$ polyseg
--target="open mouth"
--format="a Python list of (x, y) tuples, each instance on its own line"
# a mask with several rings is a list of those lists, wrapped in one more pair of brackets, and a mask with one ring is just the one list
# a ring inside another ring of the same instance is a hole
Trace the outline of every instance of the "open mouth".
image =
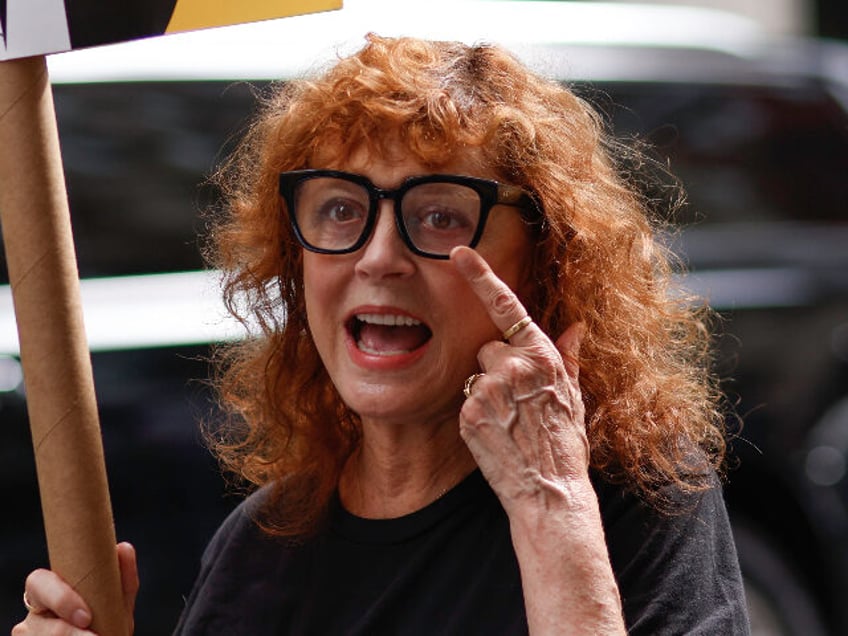
[(368, 354), (380, 356), (387, 356), (407, 354), (423, 346), (432, 336), (431, 330), (422, 322), (409, 316), (393, 314), (357, 314), (350, 319), (347, 326), (359, 350)]

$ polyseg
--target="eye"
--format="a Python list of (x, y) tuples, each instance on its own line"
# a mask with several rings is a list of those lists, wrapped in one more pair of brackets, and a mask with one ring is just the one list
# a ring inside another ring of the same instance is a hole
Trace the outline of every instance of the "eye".
[(469, 220), (466, 215), (454, 210), (442, 207), (423, 210), (419, 216), (419, 221), (422, 228), (428, 228), (437, 231), (447, 231), (464, 229), (469, 227)]
[(480, 211), (480, 200), (478, 195), (473, 189), (459, 184), (437, 181), (416, 184), (405, 195), (402, 202), (403, 212), (406, 225), (414, 239), (461, 242), (469, 239), (476, 229)]
[(317, 216), (325, 222), (330, 222), (340, 224), (345, 224), (358, 222), (362, 220), (366, 217), (367, 213), (361, 204), (355, 201), (341, 198), (334, 198), (323, 203), (317, 211)]

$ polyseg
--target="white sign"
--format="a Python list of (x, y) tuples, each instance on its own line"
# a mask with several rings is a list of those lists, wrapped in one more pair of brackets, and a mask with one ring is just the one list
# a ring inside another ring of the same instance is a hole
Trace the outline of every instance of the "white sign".
[(0, 60), (48, 54), (177, 32), (263, 20), (341, 8), (342, 0), (123, 0), (119, 2), (112, 0), (0, 0)]

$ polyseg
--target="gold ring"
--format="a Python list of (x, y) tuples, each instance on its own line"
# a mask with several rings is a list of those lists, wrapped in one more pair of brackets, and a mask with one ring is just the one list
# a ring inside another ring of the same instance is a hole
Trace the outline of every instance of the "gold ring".
[(26, 590), (25, 590), (23, 594), (23, 603), (28, 612), (33, 614), (37, 614), (41, 612), (41, 610), (35, 606), (29, 601)]
[(518, 321), (510, 327), (507, 330), (503, 332), (503, 340), (507, 341), (532, 322), (532, 318), (528, 315)]
[(470, 398), (472, 389), (474, 384), (478, 379), (484, 375), (483, 373), (474, 373), (465, 380), (463, 392), (466, 398)]

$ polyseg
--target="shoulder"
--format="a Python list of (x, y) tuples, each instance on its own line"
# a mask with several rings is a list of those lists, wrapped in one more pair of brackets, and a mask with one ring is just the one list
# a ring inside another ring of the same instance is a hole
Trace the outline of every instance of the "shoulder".
[(735, 550), (721, 486), (716, 476), (708, 488), (695, 492), (686, 492), (674, 486), (665, 487), (662, 494), (664, 505), (658, 506), (648, 502), (627, 488), (598, 479), (595, 483), (611, 558), (615, 567), (617, 561), (622, 564), (648, 550), (672, 557), (683, 551), (701, 551), (720, 546), (723, 552), (735, 558)]
[(669, 485), (662, 494), (669, 505), (659, 510), (621, 487), (596, 478), (595, 484), (599, 499), (610, 557), (619, 585), (630, 634), (656, 634), (673, 633), (702, 634), (722, 633), (747, 634), (749, 629), (741, 574), (721, 486), (717, 476), (713, 475), (707, 488), (698, 492), (686, 492)]
[(224, 550), (228, 545), (246, 535), (251, 535), (261, 531), (258, 524), (261, 512), (271, 496), (269, 488), (265, 487), (254, 492), (237, 505), (221, 524), (207, 547), (204, 559)]
[(269, 494), (263, 487), (238, 505), (222, 523), (209, 543), (201, 560), (200, 570), (177, 627), (175, 634), (250, 633), (260, 634), (266, 632), (246, 627), (246, 621), (271, 620), (266, 614), (266, 606), (273, 607), (272, 599), (279, 595), (275, 582), (277, 570), (286, 565), (287, 548), (283, 543), (264, 532), (257, 522), (258, 516)]

